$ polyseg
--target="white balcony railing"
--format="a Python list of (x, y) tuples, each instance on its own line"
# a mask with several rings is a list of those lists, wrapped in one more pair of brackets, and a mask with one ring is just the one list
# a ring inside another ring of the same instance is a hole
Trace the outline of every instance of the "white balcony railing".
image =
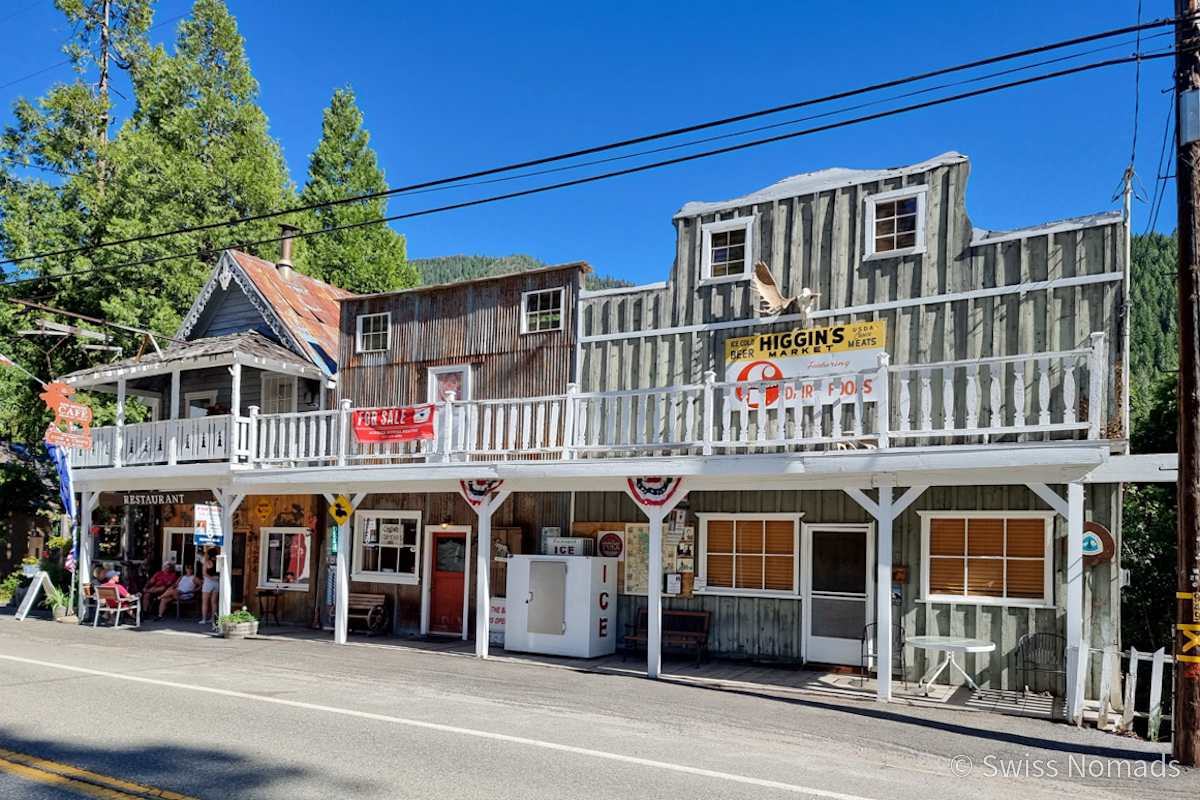
[(1103, 431), (1105, 343), (1103, 334), (1094, 334), (1087, 349), (891, 367), (883, 356), (878, 368), (836, 377), (721, 383), (711, 371), (700, 384), (641, 390), (581, 393), (572, 386), (565, 394), (532, 398), (443, 402), (435, 410), (436, 439), (389, 444), (358, 443), (351, 430), (351, 404), (328, 411), (263, 415), (252, 406), (249, 418), (226, 416), (94, 429), (92, 451), (76, 451), (74, 466), (95, 467), (221, 460), (256, 466), (316, 466), (423, 461), (557, 460), (647, 455), (785, 452), (934, 445), (1071, 438), (1101, 439)]

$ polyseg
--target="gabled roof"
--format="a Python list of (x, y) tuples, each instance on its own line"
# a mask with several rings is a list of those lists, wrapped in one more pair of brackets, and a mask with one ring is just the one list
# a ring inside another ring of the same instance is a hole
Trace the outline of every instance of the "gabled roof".
[(926, 161), (907, 166), (869, 170), (842, 168), (832, 168), (788, 177), (764, 189), (732, 200), (713, 202), (689, 202), (675, 215), (674, 219), (710, 214), (790, 197), (797, 197), (834, 189), (922, 173), (934, 168), (968, 161), (967, 156), (951, 151)]
[(229, 250), (224, 253), (184, 319), (175, 338), (187, 339), (218, 286), (227, 286), (230, 280), (236, 281), (267, 322), (272, 332), (284, 346), (303, 356), (329, 374), (337, 371), (336, 361), (339, 345), (339, 299), (350, 297), (351, 293), (294, 271), (286, 282), (274, 264), (235, 250)]

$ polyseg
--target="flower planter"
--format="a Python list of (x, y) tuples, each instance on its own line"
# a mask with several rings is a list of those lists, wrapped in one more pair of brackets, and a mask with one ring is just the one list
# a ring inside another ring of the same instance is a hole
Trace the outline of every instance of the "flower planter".
[(248, 637), (257, 635), (259, 625), (258, 621), (247, 622), (232, 624), (226, 623), (221, 625), (221, 629), (223, 637), (229, 639), (243, 639)]

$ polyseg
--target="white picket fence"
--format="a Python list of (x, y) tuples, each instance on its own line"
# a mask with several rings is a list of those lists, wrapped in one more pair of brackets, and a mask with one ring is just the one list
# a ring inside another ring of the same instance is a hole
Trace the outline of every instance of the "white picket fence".
[[(1158, 741), (1163, 721), (1173, 719), (1163, 701), (1164, 689), (1172, 685), (1173, 675), (1169, 674), (1168, 667), (1174, 670), (1174, 659), (1162, 648), (1152, 653), (1139, 652), (1134, 648), (1118, 653), (1112, 645), (1103, 649), (1089, 648), (1089, 655), (1101, 657), (1101, 676), (1097, 694), (1099, 706), (1097, 720), (1097, 729), (1106, 730), (1113, 723), (1115, 732), (1132, 731), (1135, 719), (1147, 719), (1148, 737), (1153, 741)], [(1115, 665), (1123, 681), (1122, 705), (1119, 714), (1112, 707), (1113, 670)], [(1137, 710), (1138, 683), (1146, 678), (1150, 681), (1148, 699), (1145, 710)]]

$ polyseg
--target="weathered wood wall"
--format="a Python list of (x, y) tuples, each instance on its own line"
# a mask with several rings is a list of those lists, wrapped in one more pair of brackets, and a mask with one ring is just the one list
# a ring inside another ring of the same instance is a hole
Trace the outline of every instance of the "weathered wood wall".
[[(585, 295), (581, 301), (581, 390), (605, 391), (698, 383), (709, 368), (722, 380), (726, 339), (795, 329), (798, 322), (653, 334), (661, 329), (757, 318), (757, 302), (749, 280), (701, 283), (702, 225), (720, 219), (753, 217), (754, 232), (746, 263), (766, 262), (785, 296), (795, 296), (805, 287), (820, 292), (819, 311), (1124, 270), (1121, 221), (1110, 218), (1081, 221), (1060, 232), (1029, 231), (1017, 240), (972, 245), (973, 228), (963, 201), (970, 164), (961, 157), (935, 160), (933, 167), (884, 179), (766, 201), (693, 216), (676, 216), (677, 252), (666, 287)], [(1119, 332), (1120, 281), (841, 315), (812, 322), (816, 325), (883, 320), (887, 321), (887, 350), (896, 365), (1073, 349), (1087, 346), (1091, 332), (1107, 333), (1105, 420), (1109, 434), (1119, 431), (1119, 387), (1123, 378)], [(927, 185), (926, 254), (863, 261), (866, 197), (880, 192)], [(644, 337), (586, 341), (590, 337), (630, 332), (651, 331)]]
[[(979, 637), (996, 642), (995, 653), (967, 656), (965, 668), (990, 688), (1015, 689), (1014, 650), (1022, 634), (1043, 631), (1065, 635), (1065, 519), (1054, 519), (1054, 608), (1031, 608), (1027, 606), (924, 602), (919, 596), (922, 578), (920, 510), (1048, 510), (1047, 506), (1024, 486), (933, 487), (926, 491), (894, 524), (893, 564), (909, 566), (908, 581), (903, 587), (902, 604), (894, 616), (909, 636), (930, 634)], [(665, 608), (711, 611), (711, 651), (726, 656), (772, 660), (801, 660), (801, 599), (738, 597), (697, 594), (693, 599), (665, 598)], [(689, 492), (688, 515), (705, 512), (742, 513), (803, 513), (803, 523), (860, 523), (873, 521), (844, 491), (763, 492)], [(1085, 569), (1084, 632), (1094, 648), (1119, 643), (1119, 599), (1117, 564), (1116, 560)], [(627, 496), (619, 493), (576, 493), (577, 521), (641, 522), (645, 519)], [(1110, 527), (1119, 543), (1117, 486), (1093, 485), (1087, 488), (1088, 518)], [(908, 652), (909, 680), (915, 680), (933, 665), (932, 654), (911, 647)], [(620, 596), (618, 626), (633, 622), (637, 608), (646, 607), (646, 597)], [(1038, 689), (1049, 687), (1044, 677), (1035, 682)], [(1098, 685), (1098, 667), (1091, 680)], [(1063, 692), (1060, 680), (1053, 691)]]
[[(519, 398), (563, 393), (572, 378), (578, 293), (589, 267), (580, 263), (495, 278), (350, 299), (342, 303), (339, 396), (352, 399), (356, 406), (387, 406), (428, 402), (427, 372), (430, 367), (460, 364), (472, 364), (471, 399)], [(522, 292), (564, 288), (561, 330), (521, 334)], [(386, 352), (356, 353), (357, 316), (391, 312), (389, 348)]]
[[(383, 595), (390, 598), (394, 634), (413, 635), (419, 633), (422, 593), (429, 591), (429, 581), (424, 569), (423, 555), (426, 544), (426, 527), (446, 523), (471, 527), (471, 559), (466, 578), (469, 595), (469, 614), (473, 615), (476, 604), (477, 515), (458, 493), (371, 494), (360, 506), (360, 510), (379, 509), (421, 511), (420, 528), (421, 565), (419, 585), (351, 581), (350, 591)], [(494, 528), (511, 527), (520, 528), (522, 532), (522, 552), (535, 552), (540, 543), (540, 530), (548, 526), (569, 530), (570, 493), (514, 493), (494, 512), (492, 523)], [(353, 557), (352, 539), (347, 538), (348, 553)], [(473, 636), (474, 619), (472, 615), (467, 624)]]

